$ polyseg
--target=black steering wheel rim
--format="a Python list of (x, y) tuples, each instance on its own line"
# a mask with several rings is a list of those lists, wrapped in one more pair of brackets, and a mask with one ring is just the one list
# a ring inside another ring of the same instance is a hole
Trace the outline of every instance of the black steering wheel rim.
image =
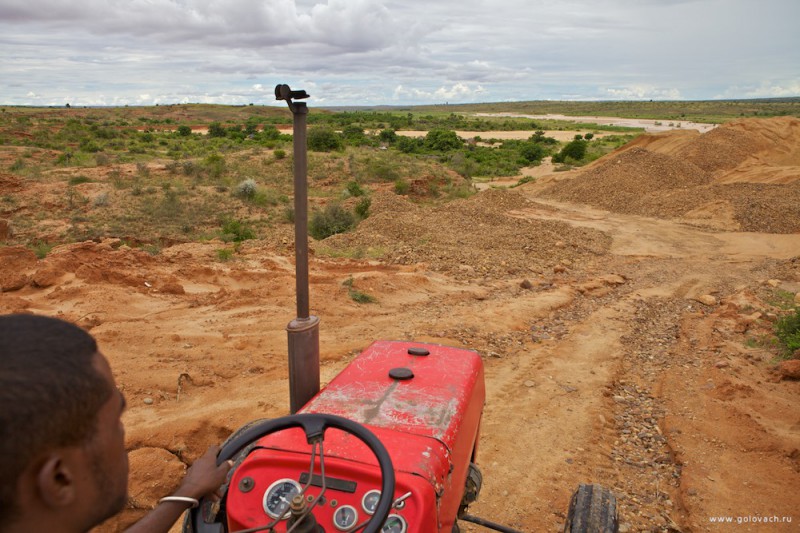
[[(324, 437), (325, 431), (329, 428), (335, 428), (350, 434), (362, 441), (372, 452), (378, 461), (381, 474), (381, 494), (374, 513), (363, 528), (363, 533), (378, 533), (389, 514), (393, 502), (395, 483), (395, 475), (391, 459), (385, 447), (369, 429), (358, 423), (340, 416), (320, 413), (302, 413), (278, 418), (256, 423), (239, 432), (224, 444), (217, 457), (217, 465), (234, 458), (251, 443), (268, 435), (291, 428), (302, 428), (310, 445), (313, 440)], [(208, 503), (208, 499), (202, 498), (199, 507), (190, 510), (189, 521), (193, 533), (221, 533), (226, 531), (226, 525), (219, 522), (207, 523), (202, 516), (202, 510)], [(227, 498), (227, 490), (223, 497)]]

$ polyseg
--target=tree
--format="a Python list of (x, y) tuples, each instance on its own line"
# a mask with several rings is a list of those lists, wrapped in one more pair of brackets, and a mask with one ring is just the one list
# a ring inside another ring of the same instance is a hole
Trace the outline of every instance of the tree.
[(446, 152), (447, 151), (459, 149), (463, 147), (463, 142), (453, 130), (433, 129), (428, 132), (425, 138), (424, 143), (425, 147), (431, 150)]
[(380, 131), (379, 136), (380, 141), (385, 142), (390, 144), (394, 143), (397, 139), (397, 135), (394, 129), (388, 128), (390, 129), (384, 129)]
[(541, 144), (529, 141), (523, 144), (520, 149), (520, 153), (525, 160), (531, 163), (541, 160), (546, 154), (546, 150)]
[(553, 156), (553, 161), (557, 163), (561, 163), (566, 161), (568, 157), (576, 162), (582, 160), (586, 153), (588, 142), (581, 139), (576, 139), (565, 145), (559, 153)]

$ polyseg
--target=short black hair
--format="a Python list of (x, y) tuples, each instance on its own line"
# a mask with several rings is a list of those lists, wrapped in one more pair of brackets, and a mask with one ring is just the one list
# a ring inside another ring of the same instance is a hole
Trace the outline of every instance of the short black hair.
[(113, 393), (109, 382), (93, 365), (97, 347), (95, 339), (87, 332), (75, 325), (59, 319), (32, 315), (0, 315), (0, 516), (7, 518), (17, 514), (17, 486), (20, 475), (35, 457), (52, 449), (83, 444), (89, 441), (96, 432), (99, 411)]

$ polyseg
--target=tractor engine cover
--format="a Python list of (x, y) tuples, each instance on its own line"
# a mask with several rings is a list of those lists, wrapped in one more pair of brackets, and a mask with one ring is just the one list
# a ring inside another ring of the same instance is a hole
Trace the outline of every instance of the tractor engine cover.
[[(302, 409), (300, 413), (325, 413), (341, 416), (367, 426), (387, 448), (396, 473), (395, 506), (382, 531), (413, 532), (451, 532), (461, 503), (470, 463), (474, 462), (485, 395), (483, 365), (480, 356), (474, 351), (438, 345), (413, 342), (376, 341), (358, 356)], [(326, 490), (313, 512), (319, 524), (327, 531), (349, 531), (369, 518), (380, 487), (380, 473), (376, 460), (368, 448), (355, 437), (335, 429), (328, 430), (324, 439), (325, 475), (323, 480), (318, 463), (313, 476), (309, 476), (310, 447), (302, 430), (292, 429), (260, 439), (235, 471), (230, 483), (226, 502), (229, 530), (257, 527), (270, 520), (270, 504), (311, 482), (305, 495), (309, 502), (318, 496), (324, 483)]]

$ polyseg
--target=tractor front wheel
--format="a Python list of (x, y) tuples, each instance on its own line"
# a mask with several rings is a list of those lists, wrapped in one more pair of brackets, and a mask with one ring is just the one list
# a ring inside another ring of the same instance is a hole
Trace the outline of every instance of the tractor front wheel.
[(573, 495), (569, 507), (564, 533), (618, 533), (618, 520), (616, 499), (611, 491), (597, 484), (581, 484)]

